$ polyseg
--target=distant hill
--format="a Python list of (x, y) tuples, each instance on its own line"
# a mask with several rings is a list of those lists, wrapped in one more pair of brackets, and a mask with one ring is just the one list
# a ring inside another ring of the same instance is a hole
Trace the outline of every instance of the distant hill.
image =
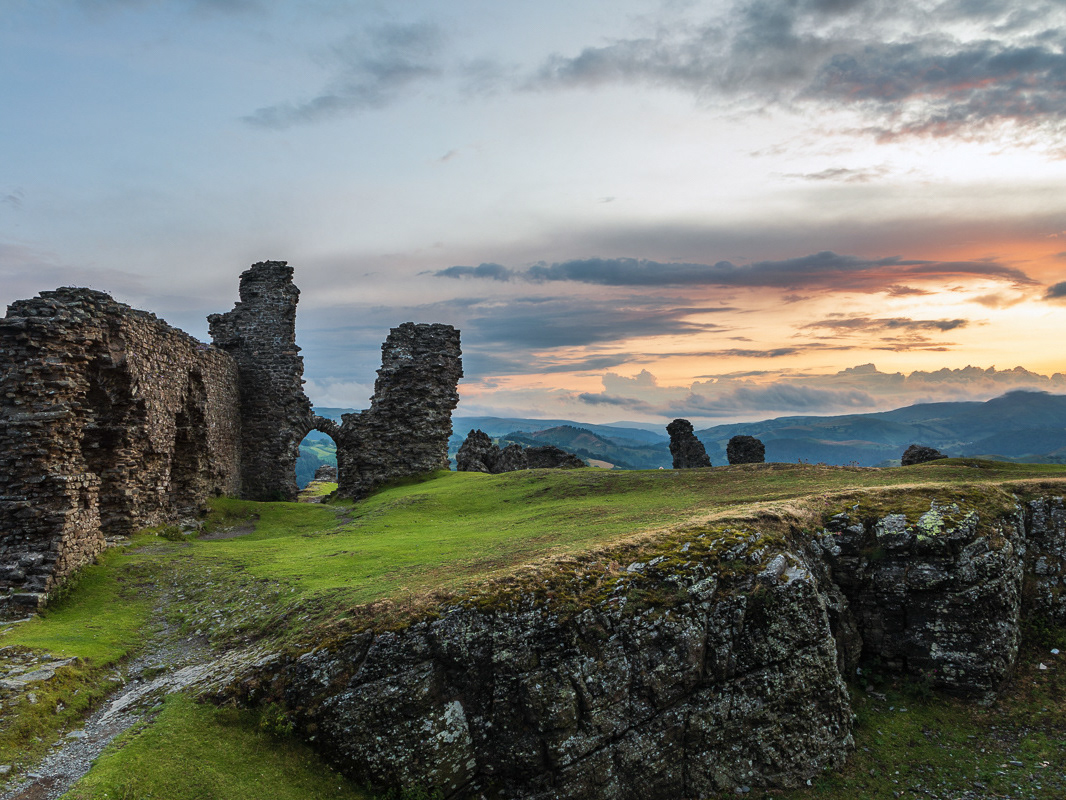
[(512, 442), (528, 446), (553, 445), (587, 460), (606, 462), (618, 469), (656, 469), (660, 467), (668, 468), (673, 465), (667, 442), (663, 441), (653, 444), (643, 444), (630, 438), (602, 436), (590, 428), (568, 424), (532, 432), (513, 432), (498, 438), (501, 445)]
[(803, 460), (830, 464), (872, 466), (898, 460), (906, 447), (913, 442), (934, 447), (951, 456), (987, 456), (1001, 460), (1047, 463), (1066, 463), (1066, 396), (1040, 392), (1016, 391), (985, 402), (958, 402), (919, 404), (886, 412), (826, 417), (785, 417), (759, 422), (723, 425), (696, 431), (715, 464), (727, 463), (725, 448), (730, 437), (742, 433), (760, 438), (766, 445), (766, 461), (791, 462)]
[(627, 425), (601, 425), (569, 420), (552, 420), (521, 418), (475, 417), (455, 416), (453, 420), (453, 434), (464, 440), (470, 430), (479, 429), (491, 437), (496, 438), (515, 431), (539, 432), (560, 427), (570, 426), (580, 428), (610, 439), (619, 439), (639, 444), (654, 444), (670, 441), (665, 431), (665, 422), (657, 431), (655, 426), (650, 424), (644, 428)]
[[(918, 404), (884, 412), (835, 416), (791, 416), (756, 422), (721, 425), (696, 431), (715, 465), (728, 464), (725, 451), (729, 438), (740, 433), (755, 436), (765, 443), (767, 461), (793, 463), (801, 461), (839, 465), (886, 466), (897, 463), (904, 449), (914, 443), (935, 447), (950, 456), (983, 456), (999, 460), (1038, 463), (1066, 463), (1066, 396), (1030, 391), (1015, 391), (985, 402), (950, 402)], [(665, 426), (661, 429), (633, 427), (629, 424), (595, 425), (572, 420), (455, 416), (449, 450), (452, 457), (471, 429), (480, 429), (493, 438), (529, 445), (551, 444), (588, 459), (606, 462), (621, 469), (645, 469), (672, 466)], [(301, 454), (302, 473), (325, 461), (334, 446), (326, 435), (314, 432), (309, 436), (318, 447)], [(315, 413), (337, 420), (354, 409), (316, 407)]]

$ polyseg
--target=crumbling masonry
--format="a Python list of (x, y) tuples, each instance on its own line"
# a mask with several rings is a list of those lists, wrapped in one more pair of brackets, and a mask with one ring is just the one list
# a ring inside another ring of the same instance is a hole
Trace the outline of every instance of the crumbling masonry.
[(286, 262), (261, 262), (240, 276), (240, 301), (231, 312), (209, 317), (213, 346), (206, 345), (152, 315), (117, 302), (102, 292), (66, 287), (12, 304), (0, 325), (0, 616), (37, 610), (54, 587), (105, 548), (108, 539), (199, 512), (210, 496), (228, 494), (253, 499), (295, 499), (295, 466), (300, 441), (313, 428), (330, 434), (338, 445), (340, 493), (360, 498), (385, 480), (447, 467), (447, 443), (462, 370), (458, 331), (450, 326), (403, 324), (388, 335), (370, 410), (345, 416), (342, 426), (314, 415), (302, 387), (303, 364), (295, 340), (295, 314), (299, 293)]

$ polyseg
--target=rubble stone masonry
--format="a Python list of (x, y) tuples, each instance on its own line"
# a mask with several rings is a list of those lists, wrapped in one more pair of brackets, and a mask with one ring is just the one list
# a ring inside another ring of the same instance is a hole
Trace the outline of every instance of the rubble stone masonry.
[(310, 428), (311, 404), (302, 389), (303, 364), (295, 340), (296, 306), (300, 292), (292, 282), (293, 268), (281, 260), (256, 263), (240, 276), (239, 301), (231, 312), (209, 316), (210, 332), (216, 346), (229, 353), (236, 359), (239, 371), (240, 413), (243, 427), (241, 485), (243, 498), (257, 500), (295, 500), (298, 492), (295, 477), (295, 464), (299, 454), (299, 443)]
[(295, 314), (299, 294), (286, 261), (258, 262), (240, 276), (240, 300), (231, 312), (208, 317), (214, 345), (204, 344), (147, 312), (135, 310), (96, 290), (64, 288), (11, 304), (0, 324), (0, 617), (39, 609), (50, 591), (77, 568), (92, 561), (110, 538), (200, 512), (209, 496), (225, 494), (260, 500), (296, 499), (295, 467), (301, 440), (312, 428), (324, 431), (338, 443), (339, 494), (359, 499), (387, 480), (448, 467), (447, 446), (462, 368), (458, 331), (449, 325), (405, 323), (390, 331), (369, 410), (345, 416), (342, 426), (315, 415), (302, 387), (303, 364), (295, 340)]
[(343, 415), (340, 429), (317, 428), (333, 435), (338, 448), (339, 494), (359, 499), (378, 485), (393, 478), (449, 468), (447, 444), (452, 431), (451, 414), (458, 402), (457, 382), (463, 376), (459, 331), (448, 324), (417, 324), (409, 322), (392, 329), (382, 348), (382, 359), (370, 408), (363, 412)]
[(105, 536), (121, 536), (199, 510), (210, 495), (238, 493), (241, 425), (238, 409), (237, 365), (232, 358), (143, 311), (137, 311), (96, 290), (64, 288), (12, 304), (0, 325), (0, 550), (0, 614), (36, 610), (50, 589), (105, 548)]

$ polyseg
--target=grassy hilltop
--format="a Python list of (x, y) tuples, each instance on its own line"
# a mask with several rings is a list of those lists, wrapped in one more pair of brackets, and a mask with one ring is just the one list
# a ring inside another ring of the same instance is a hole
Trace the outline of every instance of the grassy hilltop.
[[(449, 600), (476, 597), (490, 603), (495, 587), (541, 586), (554, 570), (580, 570), (592, 560), (626, 563), (685, 528), (743, 520), (762, 526), (813, 530), (844, 507), (920, 514), (936, 499), (963, 499), (987, 512), (1012, 505), (1014, 493), (1064, 493), (1066, 467), (953, 459), (899, 470), (772, 464), (680, 471), (528, 471), (495, 475), (444, 472), (394, 485), (357, 504), (256, 503), (223, 498), (215, 501), (203, 534), (169, 529), (144, 532), (85, 571), (40, 619), (0, 629), (0, 668), (28, 650), (75, 660), (35, 692), (34, 702), (6, 700), (0, 712), (0, 764), (13, 764), (12, 777), (25, 769), (123, 678), (125, 666), (151, 637), (195, 640), (217, 649), (262, 642), (275, 649), (304, 649), (359, 628), (401, 627)], [(807, 798), (892, 797), (915, 786), (944, 797), (986, 786), (974, 796), (1061, 797), (1066, 790), (1066, 682), (1048, 648), (1066, 646), (1059, 630), (1032, 630), (1014, 692), (990, 709), (927, 696), (920, 686), (876, 682), (877, 695), (853, 689), (859, 747), (843, 775), (827, 775), (807, 790), (765, 796)], [(175, 695), (148, 713), (143, 724), (112, 747), (69, 796), (76, 798), (373, 797), (322, 765), (314, 754), (290, 735), (280, 709), (218, 710)]]

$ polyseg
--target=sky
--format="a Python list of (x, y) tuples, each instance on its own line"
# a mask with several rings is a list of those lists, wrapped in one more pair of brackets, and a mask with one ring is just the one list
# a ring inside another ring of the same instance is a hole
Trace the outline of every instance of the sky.
[(685, 416), (698, 425), (800, 414), (862, 413), (930, 401), (986, 399), (1020, 387), (1066, 393), (1066, 6), (1059, 0), (565, 0), (390, 0), (2, 0), (0, 27), (0, 305), (63, 285), (91, 286), (206, 339), (206, 315), (233, 307), (239, 273), (258, 260), (287, 260), (301, 292), (297, 326), (309, 396), (316, 405), (366, 408), (388, 329), (405, 321), (451, 323), (462, 331), (465, 371), (458, 414), (655, 423)]

